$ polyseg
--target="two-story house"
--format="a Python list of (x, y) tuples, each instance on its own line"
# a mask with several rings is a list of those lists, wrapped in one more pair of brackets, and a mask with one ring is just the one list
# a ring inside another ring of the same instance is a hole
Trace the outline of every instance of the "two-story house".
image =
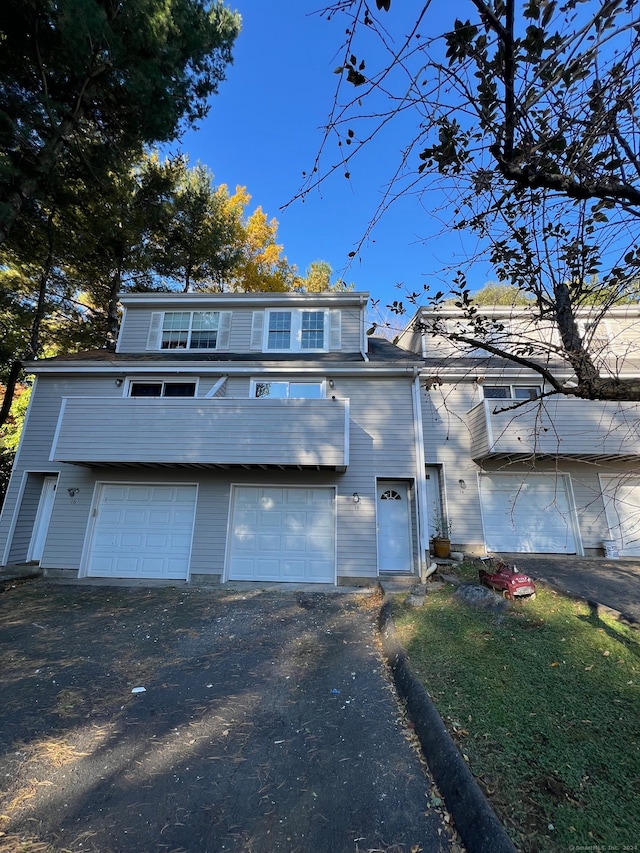
[[(610, 542), (622, 556), (640, 557), (640, 404), (632, 402), (597, 402), (560, 395), (544, 397), (545, 385), (540, 375), (511, 361), (452, 344), (436, 332), (448, 324), (448, 331), (465, 331), (460, 312), (454, 308), (418, 311), (398, 343), (422, 358), (422, 422), (427, 476), (434, 482), (436, 501), (430, 512), (445, 514), (451, 523), (451, 539), (460, 548), (471, 553), (514, 552), (603, 555), (603, 543)], [(640, 374), (640, 309), (633, 306), (613, 309), (595, 325), (586, 310), (578, 323), (591, 336), (591, 349), (602, 370), (629, 376)], [(557, 330), (534, 322), (527, 308), (498, 307), (482, 311), (497, 322), (502, 345), (509, 346), (509, 339), (556, 342)], [(571, 387), (572, 370), (566, 363), (554, 359), (551, 349), (545, 364)]]
[(129, 294), (122, 298), (123, 318), (115, 352), (107, 349), (40, 360), (28, 365), (37, 378), (0, 521), (2, 564), (32, 560), (72, 577), (151, 578), (199, 581), (287, 581), (325, 583), (359, 583), (385, 572), (419, 572), (428, 545), (427, 496), (420, 408), (419, 357), (382, 339), (369, 339), (365, 332), (366, 292), (313, 294)]

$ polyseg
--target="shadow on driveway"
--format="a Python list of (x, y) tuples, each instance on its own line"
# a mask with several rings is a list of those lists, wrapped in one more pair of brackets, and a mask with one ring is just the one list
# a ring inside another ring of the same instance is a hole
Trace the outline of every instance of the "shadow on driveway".
[(624, 560), (613, 560), (553, 555), (501, 554), (502, 557), (536, 579), (543, 580), (559, 590), (616, 610), (640, 625), (640, 562)]
[(0, 597), (0, 773), (4, 782), (0, 799), (0, 849), (20, 849), (19, 838), (50, 845), (49, 851), (162, 851), (203, 853), (236, 850), (270, 853), (365, 851), (458, 850), (410, 730), (406, 727), (377, 650), (374, 624), (379, 602), (366, 595), (302, 592), (60, 586), (43, 579), (7, 589)]

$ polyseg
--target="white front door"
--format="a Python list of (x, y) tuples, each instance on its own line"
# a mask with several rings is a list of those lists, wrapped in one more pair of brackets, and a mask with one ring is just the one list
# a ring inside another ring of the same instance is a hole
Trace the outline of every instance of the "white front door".
[(336, 544), (335, 493), (333, 487), (237, 486), (233, 490), (227, 576), (229, 580), (336, 583)]
[(617, 543), (620, 556), (627, 557), (640, 557), (640, 478), (636, 476), (622, 476), (601, 476), (602, 490), (610, 538)]
[(188, 579), (197, 493), (196, 485), (144, 484), (103, 484), (100, 488), (87, 570), (87, 575), (96, 577)]
[(481, 474), (480, 479), (481, 506), (486, 547), (488, 551), (499, 552), (547, 553), (571, 554), (576, 553), (576, 542), (573, 512), (566, 481), (562, 474)]
[(411, 517), (407, 483), (380, 480), (377, 485), (378, 560), (378, 568), (380, 572), (412, 572)]
[(57, 475), (55, 476), (48, 476), (44, 478), (39, 502), (27, 556), (27, 561), (41, 561), (52, 512), (57, 485)]

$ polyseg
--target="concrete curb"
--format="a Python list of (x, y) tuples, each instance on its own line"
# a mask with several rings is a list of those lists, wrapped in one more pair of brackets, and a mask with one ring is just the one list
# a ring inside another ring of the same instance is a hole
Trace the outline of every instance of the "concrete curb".
[(11, 581), (18, 580), (25, 580), (43, 577), (43, 570), (38, 566), (7, 566), (0, 569), (0, 584)]
[(392, 671), (398, 693), (405, 701), (427, 762), (468, 853), (517, 853), (514, 845), (470, 771), (444, 724), (423, 685), (419, 682), (410, 665), (405, 651), (398, 641), (392, 614), (391, 596), (386, 595), (379, 614), (378, 624), (384, 654)]

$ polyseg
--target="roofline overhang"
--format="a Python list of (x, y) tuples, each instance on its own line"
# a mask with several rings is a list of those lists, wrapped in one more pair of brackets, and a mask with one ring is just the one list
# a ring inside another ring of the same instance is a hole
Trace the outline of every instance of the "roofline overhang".
[(214, 303), (228, 308), (236, 305), (244, 307), (254, 305), (261, 308), (286, 305), (291, 306), (312, 304), (320, 306), (334, 305), (353, 305), (364, 306), (369, 298), (369, 292), (359, 291), (342, 291), (338, 292), (301, 293), (291, 292), (274, 293), (272, 292), (244, 293), (124, 293), (119, 295), (119, 301), (124, 306), (145, 306), (163, 305), (196, 307), (200, 305), (210, 307)]
[[(611, 306), (603, 311), (601, 306), (595, 306), (588, 308), (576, 308), (575, 312), (577, 317), (590, 317), (601, 313), (603, 319), (616, 318), (640, 317), (640, 305)], [(443, 306), (439, 308), (422, 307), (417, 310), (408, 322), (402, 333), (410, 332), (413, 323), (423, 317), (431, 319), (455, 319), (465, 317), (464, 312), (459, 308)], [(478, 313), (482, 316), (513, 318), (522, 318), (531, 317), (531, 307), (505, 306), (493, 305), (495, 306), (478, 306)], [(551, 323), (552, 318), (548, 318)]]
[[(484, 369), (476, 368), (471, 368), (467, 371), (440, 369), (436, 367), (423, 367), (420, 371), (421, 378), (438, 376), (449, 382), (476, 382), (489, 379), (536, 379), (543, 381), (542, 375), (532, 368), (508, 368), (488, 367)], [(552, 370), (553, 376), (559, 379), (575, 379), (575, 372), (569, 369)], [(628, 372), (620, 375), (619, 379), (640, 379), (640, 372)]]
[(96, 365), (72, 363), (54, 365), (32, 362), (25, 365), (25, 371), (39, 375), (71, 374), (118, 375), (125, 373), (148, 374), (221, 375), (291, 374), (304, 374), (351, 375), (355, 376), (368, 375), (409, 375), (413, 377), (419, 373), (419, 365), (413, 364), (394, 366), (369, 362), (339, 366), (327, 362), (304, 366), (291, 362), (266, 365), (259, 363), (248, 365), (236, 365), (226, 362), (219, 362), (214, 365), (195, 362), (183, 363), (126, 363), (103, 365)]

